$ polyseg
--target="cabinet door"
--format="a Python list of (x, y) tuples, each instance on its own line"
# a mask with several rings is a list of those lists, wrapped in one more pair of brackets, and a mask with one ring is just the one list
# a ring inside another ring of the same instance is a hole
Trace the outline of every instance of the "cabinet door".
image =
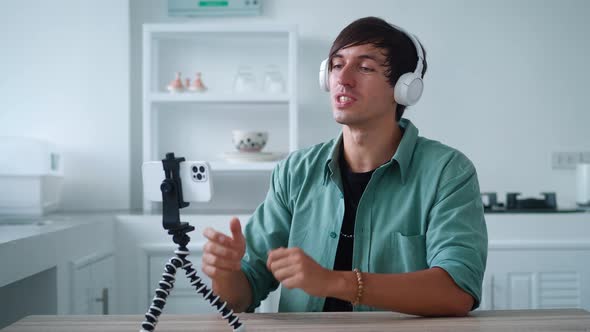
[(114, 285), (114, 259), (112, 255), (96, 262), (91, 265), (91, 284), (89, 302), (90, 314), (108, 314), (112, 312), (112, 302), (110, 298), (114, 295), (113, 291)]
[(107, 314), (112, 311), (112, 301), (108, 298), (113, 295), (114, 281), (114, 257), (110, 254), (104, 254), (100, 255), (93, 255), (87, 256), (75, 261), (71, 265), (71, 282), (72, 286), (71, 293), (71, 314)]
[(87, 265), (77, 267), (74, 262), (71, 274), (72, 278), (71, 299), (71, 313), (77, 315), (87, 314), (90, 313), (90, 302), (89, 300), (91, 296), (91, 266)]
[(590, 309), (590, 266), (584, 263), (590, 261), (590, 248), (522, 248), (490, 250), (488, 258), (487, 270), (484, 279), (483, 293), (481, 309), (496, 309), (500, 310), (517, 309), (581, 308)]

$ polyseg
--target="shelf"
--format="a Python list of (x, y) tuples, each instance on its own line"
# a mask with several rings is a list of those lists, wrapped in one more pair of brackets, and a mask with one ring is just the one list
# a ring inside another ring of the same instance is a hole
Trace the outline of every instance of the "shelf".
[(237, 163), (233, 163), (222, 161), (214, 161), (210, 162), (211, 168), (213, 172), (218, 171), (272, 171), (277, 164), (277, 161), (271, 162), (259, 162)]
[(152, 103), (158, 103), (289, 103), (292, 99), (289, 94), (248, 94), (216, 93), (204, 92), (206, 93), (188, 92), (183, 92), (181, 93), (152, 93), (148, 95)]
[(175, 24), (167, 23), (156, 23), (154, 24), (143, 24), (144, 34), (151, 34), (155, 39), (188, 37), (193, 38), (203, 38), (203, 35), (212, 35), (217, 37), (221, 34), (236, 35), (240, 36), (248, 34), (249, 37), (259, 35), (265, 38), (275, 35), (283, 38), (287, 34), (294, 34), (297, 28), (292, 25), (283, 25), (279, 24), (271, 25), (262, 23), (260, 24), (254, 24), (250, 23), (246, 25), (242, 24), (203, 24), (179, 23)]
[[(217, 153), (231, 148), (224, 139), (229, 140), (229, 135), (221, 136), (235, 128), (265, 127), (274, 129), (273, 143), (278, 142), (275, 148), (293, 152), (298, 149), (298, 108), (297, 75), (298, 34), (296, 25), (254, 24), (250, 23), (229, 24), (225, 22), (221, 24), (180, 23), (144, 24), (142, 50), (142, 144), (144, 161), (157, 160), (163, 147), (179, 151), (187, 151), (185, 155), (210, 156), (211, 172), (227, 172), (230, 177), (250, 177), (259, 172), (265, 176), (275, 168), (279, 161), (241, 162), (249, 159), (225, 159)], [(174, 77), (173, 73), (185, 73), (184, 80), (205, 69), (204, 82), (209, 89), (204, 92), (191, 92), (171, 93), (165, 88)], [(235, 75), (242, 64), (250, 66), (256, 78), (256, 92), (239, 94), (233, 91)], [(276, 94), (263, 92), (265, 68), (277, 66), (284, 82), (284, 93)], [(151, 211), (152, 203), (144, 199), (144, 211)], [(207, 114), (195, 114), (194, 110), (202, 111)], [(256, 158), (255, 160), (268, 160), (273, 158)], [(185, 119), (198, 119), (198, 121), (185, 121)], [(207, 146), (201, 145), (207, 139)]]

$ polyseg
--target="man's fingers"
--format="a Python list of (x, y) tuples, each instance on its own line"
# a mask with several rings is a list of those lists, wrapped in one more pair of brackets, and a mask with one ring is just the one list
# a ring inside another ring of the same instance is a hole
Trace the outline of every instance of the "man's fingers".
[(232, 236), (234, 240), (239, 242), (240, 243), (245, 243), (245, 239), (243, 234), (242, 231), (241, 224), (239, 220), (239, 219), (235, 217), (231, 219), (230, 224), (230, 230), (232, 234)]
[(201, 270), (208, 276), (213, 279), (218, 278), (225, 278), (231, 275), (232, 272), (227, 270), (221, 269), (211, 265), (203, 264)]
[(292, 249), (296, 249), (294, 248), (289, 248), (279, 247), (279, 248), (269, 251), (268, 255), (268, 259), (271, 260), (277, 260), (289, 255), (292, 251)]
[(232, 271), (236, 271), (240, 270), (241, 266), (240, 261), (223, 259), (218, 256), (213, 255), (209, 253), (204, 253), (202, 257), (202, 261), (204, 265), (209, 265), (217, 268), (223, 270)]
[(231, 242), (230, 238), (222, 233), (219, 232), (209, 227), (208, 227), (203, 231), (203, 235), (209, 240), (220, 244), (226, 244)]
[[(272, 270), (277, 268), (277, 263), (280, 262), (281, 266), (285, 264), (291, 264), (293, 259), (290, 259), (290, 256), (298, 254), (299, 248), (285, 248), (281, 247), (270, 251), (268, 256), (267, 263), (267, 268), (272, 271)], [(271, 267), (272, 264), (272, 269)]]
[(232, 247), (237, 249), (239, 247), (232, 238), (222, 233), (218, 232), (213, 229), (209, 227), (208, 227), (203, 231), (203, 235), (209, 240), (223, 246)]
[(291, 259), (290, 260), (290, 256), (287, 256), (282, 258), (267, 262), (267, 268), (274, 273), (276, 271), (280, 269), (294, 265)]
[(211, 254), (217, 256), (221, 258), (232, 260), (239, 260), (242, 258), (238, 252), (234, 249), (230, 247), (220, 245), (214, 242), (207, 242), (203, 248), (203, 252)]
[(285, 265), (272, 271), (274, 277), (280, 282), (281, 282), (286, 279), (291, 277), (295, 274), (297, 273), (297, 267), (290, 265)]

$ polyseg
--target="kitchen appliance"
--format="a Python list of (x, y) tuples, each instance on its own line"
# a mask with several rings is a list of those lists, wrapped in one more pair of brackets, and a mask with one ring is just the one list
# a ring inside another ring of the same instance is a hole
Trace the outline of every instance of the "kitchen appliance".
[(497, 194), (493, 192), (483, 192), (485, 193), (481, 193), (482, 202), (484, 207), (484, 210), (489, 210), (503, 208), (504, 206), (503, 204), (498, 202), (497, 198)]
[(576, 194), (576, 202), (578, 206), (586, 209), (590, 209), (590, 164), (586, 163), (581, 163), (576, 165), (576, 185), (577, 189)]
[(510, 192), (506, 194), (506, 199), (505, 204), (498, 201), (496, 193), (490, 192), (481, 193), (482, 201), (485, 212), (562, 212), (558, 210), (557, 201), (555, 192), (546, 192), (541, 194), (543, 198), (520, 198), (521, 193)]
[(38, 139), (23, 137), (0, 137), (0, 189), (0, 215), (9, 216), (40, 216), (57, 209), (60, 203), (64, 176), (61, 154), (57, 147), (52, 143)]
[(542, 210), (557, 210), (556, 193), (542, 193), (543, 199), (529, 198), (525, 198), (519, 199), (518, 197), (521, 193), (507, 193), (506, 204), (506, 210), (531, 210), (535, 211)]

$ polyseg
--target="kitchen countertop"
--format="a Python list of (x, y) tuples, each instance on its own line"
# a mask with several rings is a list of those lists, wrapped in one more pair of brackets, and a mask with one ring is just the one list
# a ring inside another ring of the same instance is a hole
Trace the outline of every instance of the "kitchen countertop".
[(509, 209), (511, 210), (503, 209), (488, 209), (484, 210), (484, 214), (498, 214), (496, 213), (504, 214), (508, 214), (512, 213), (516, 214), (539, 213), (557, 214), (564, 213), (581, 213), (590, 212), (587, 210), (575, 208), (561, 208), (559, 209), (539, 209), (535, 210), (531, 209)]
[[(144, 214), (140, 211), (118, 210), (113, 211), (73, 212), (67, 212), (55, 213), (44, 216), (36, 217), (14, 217), (0, 216), (0, 249), (7, 243), (21, 239), (25, 239), (96, 222), (102, 222), (108, 220), (112, 220), (117, 216), (121, 215), (126, 216), (142, 216), (150, 218), (162, 218), (157, 214)], [(588, 219), (590, 222), (590, 211), (571, 209), (562, 209), (554, 211), (539, 211), (535, 212), (529, 211), (486, 211), (486, 220), (512, 219), (512, 217), (529, 219), (530, 217), (551, 218), (555, 218), (554, 215), (569, 215), (568, 219), (577, 220)], [(190, 213), (184, 216), (191, 217)]]
[[(152, 221), (161, 220), (161, 216), (157, 214), (143, 214), (139, 211), (119, 210), (117, 211), (85, 212), (56, 213), (45, 216), (26, 219), (9, 218), (0, 216), (0, 264), (7, 264), (26, 252), (29, 259), (28, 264), (21, 266), (17, 269), (9, 269), (0, 274), (0, 287), (12, 282), (54, 266), (60, 255), (66, 254), (67, 250), (84, 245), (84, 239), (77, 239), (98, 228), (91, 225), (109, 222), (114, 226), (118, 215), (140, 220), (144, 218)], [(488, 227), (488, 232), (491, 246), (498, 241), (524, 241), (528, 238), (567, 241), (580, 241), (587, 242), (589, 237), (590, 213), (586, 212), (564, 213), (507, 213), (487, 213), (485, 217)], [(183, 214), (184, 220), (189, 220), (197, 215)], [(199, 220), (205, 220), (203, 214)]]
[[(8, 269), (3, 269), (0, 275), (0, 287), (4, 286), (43, 271), (75, 259), (90, 254), (95, 250), (106, 252), (116, 250), (114, 241), (115, 227), (118, 215), (141, 222), (145, 221), (156, 222), (161, 225), (161, 214), (144, 214), (140, 211), (120, 210), (108, 210), (106, 211), (85, 211), (52, 213), (44, 216), (33, 216), (29, 217), (15, 216), (0, 216), (0, 266), (12, 266)], [(181, 221), (192, 220), (190, 214), (182, 214)], [(22, 264), (15, 264), (21, 256), (27, 260)], [(200, 221), (204, 218), (196, 218)], [(163, 228), (161, 233), (165, 234)]]
[(118, 210), (112, 211), (95, 211), (67, 212), (53, 213), (43, 216), (0, 216), (0, 251), (5, 243), (37, 236), (88, 224), (97, 222), (112, 221), (117, 215), (122, 214), (131, 215), (130, 211)]
[[(112, 246), (112, 239), (107, 243), (106, 238), (112, 238), (109, 234), (114, 226), (117, 211), (107, 211), (105, 212), (93, 212), (57, 213), (39, 217), (0, 217), (0, 265), (12, 267), (4, 270), (0, 274), (0, 287), (64, 263), (65, 258), (77, 254), (82, 255), (87, 254), (84, 246), (90, 243), (100, 243), (100, 237), (104, 238), (106, 243), (97, 245), (103, 247)], [(21, 264), (14, 264), (20, 256), (27, 260)]]
[[(445, 332), (478, 331), (498, 332), (521, 331), (588, 331), (590, 327), (590, 312), (579, 309), (561, 309), (553, 310), (476, 311), (465, 317), (424, 318), (389, 312), (306, 313), (239, 314), (240, 319), (248, 332), (265, 331), (299, 332), (303, 330), (310, 331), (417, 331)], [(144, 317), (140, 315), (110, 315), (105, 316), (29, 316), (7, 327), (3, 332), (54, 331), (66, 332), (119, 331), (138, 331)], [(195, 331), (226, 332), (232, 330), (222, 318), (218, 315), (168, 315), (164, 313), (161, 317), (155, 331)]]

